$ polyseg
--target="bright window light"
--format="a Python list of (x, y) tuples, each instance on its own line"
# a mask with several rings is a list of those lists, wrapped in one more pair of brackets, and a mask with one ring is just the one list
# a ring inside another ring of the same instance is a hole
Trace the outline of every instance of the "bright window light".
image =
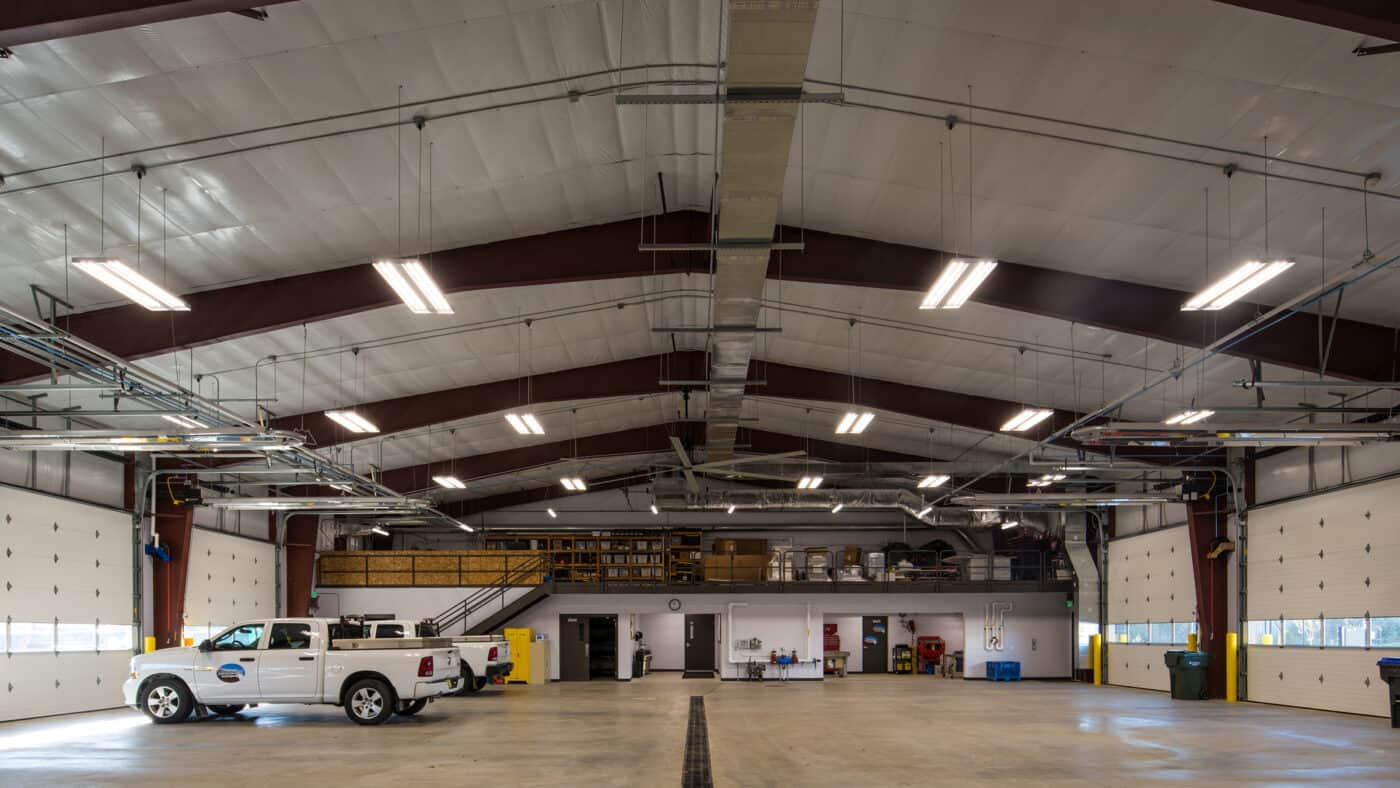
[(928, 514), (935, 508), (931, 505), (920, 510), (915, 516), (921, 518)]
[(535, 416), (531, 413), (518, 414), (514, 413), (506, 413), (505, 418), (511, 426), (518, 434), (525, 435), (544, 435), (545, 431)]
[(172, 423), (182, 427), (193, 429), (198, 429), (205, 428), (206, 425), (192, 418), (180, 415), (164, 415), (161, 417)]
[(379, 433), (379, 428), (359, 414), (352, 410), (334, 410), (325, 412), (326, 416), (351, 432), (358, 433)]
[(659, 510), (656, 504), (650, 504), (650, 510), (653, 515), (659, 515)]
[(374, 262), (374, 268), (410, 310), (413, 314), (453, 314), (453, 310), (438, 287), (419, 260), (414, 258), (400, 261), (384, 260)]
[(825, 478), (819, 476), (815, 477), (807, 476), (802, 476), (797, 485), (797, 489), (816, 489), (820, 487)]
[(91, 276), (141, 306), (152, 311), (191, 311), (186, 302), (157, 285), (119, 260), (108, 258), (76, 258), (72, 259), (75, 268)]
[(1171, 417), (1165, 420), (1164, 424), (1173, 425), (1187, 425), (1194, 424), (1214, 415), (1214, 411), (1208, 410), (1186, 410)]
[(551, 508), (547, 508), (547, 514), (552, 518), (557, 518), (557, 513)]
[(1213, 311), (1223, 309), (1284, 272), (1294, 265), (1292, 261), (1278, 260), (1273, 262), (1253, 261), (1247, 262), (1190, 299), (1180, 308), (1184, 311)]
[(371, 528), (371, 532), (378, 535), (385, 536), (389, 536), (391, 532), (379, 526), (375, 526)]
[(848, 411), (842, 418), (835, 429), (835, 434), (862, 434), (873, 420), (874, 416), (872, 412), (857, 413)]
[(579, 477), (564, 477), (559, 480), (561, 484), (566, 490), (575, 492), (586, 491), (587, 488), (585, 482)]
[(966, 260), (957, 259), (949, 261), (920, 304), (920, 309), (960, 309), (997, 266), (996, 261), (983, 259), (975, 262)]
[(832, 508), (831, 513), (834, 514), (839, 513), (844, 507), (844, 503), (838, 503)]
[(920, 489), (937, 488), (948, 482), (951, 478), (947, 475), (929, 475), (920, 480), (916, 486)]
[(457, 477), (449, 475), (433, 476), (433, 481), (441, 487), (449, 489), (465, 489), (465, 483)]
[(1052, 409), (1037, 409), (1027, 408), (1001, 426), (1001, 431), (1012, 432), (1025, 432), (1054, 414)]

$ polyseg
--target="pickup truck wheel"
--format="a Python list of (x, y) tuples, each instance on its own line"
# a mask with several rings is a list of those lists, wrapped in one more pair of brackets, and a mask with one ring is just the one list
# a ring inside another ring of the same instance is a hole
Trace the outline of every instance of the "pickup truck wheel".
[(345, 707), (347, 715), (354, 722), (364, 725), (376, 725), (385, 722), (392, 714), (396, 704), (393, 691), (386, 683), (377, 679), (364, 679), (355, 683), (346, 693)]
[(487, 680), (483, 677), (476, 677), (470, 667), (464, 661), (461, 673), (462, 682), (463, 682), (462, 694), (476, 693), (486, 686)]
[(227, 716), (235, 714), (245, 708), (245, 705), (240, 704), (236, 705), (210, 705), (206, 707), (216, 716)]
[(426, 707), (428, 701), (425, 697), (410, 702), (398, 709), (395, 713), (401, 716), (411, 716), (416, 714)]
[(157, 678), (148, 683), (141, 694), (140, 705), (143, 711), (154, 723), (161, 724), (177, 723), (183, 721), (190, 715), (194, 704), (192, 695), (183, 682), (172, 677)]

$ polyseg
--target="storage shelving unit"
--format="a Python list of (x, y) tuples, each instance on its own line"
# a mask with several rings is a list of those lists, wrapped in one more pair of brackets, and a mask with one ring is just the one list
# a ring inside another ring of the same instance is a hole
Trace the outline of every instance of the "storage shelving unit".
[(487, 535), (484, 539), (486, 550), (523, 549), (538, 549), (548, 553), (553, 563), (554, 579), (563, 582), (661, 582), (668, 577), (668, 535), (664, 532), (617, 531), (600, 531), (592, 534), (515, 534), (507, 533)]
[(699, 576), (699, 568), (702, 562), (702, 533), (697, 530), (672, 530), (667, 533), (669, 571), (667, 576), (671, 582), (695, 582)]

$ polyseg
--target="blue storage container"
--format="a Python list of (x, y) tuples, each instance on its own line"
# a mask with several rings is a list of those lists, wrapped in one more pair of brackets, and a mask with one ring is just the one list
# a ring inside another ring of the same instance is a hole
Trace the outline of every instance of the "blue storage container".
[(986, 666), (987, 679), (994, 681), (1017, 681), (1021, 679), (1019, 661), (987, 661)]

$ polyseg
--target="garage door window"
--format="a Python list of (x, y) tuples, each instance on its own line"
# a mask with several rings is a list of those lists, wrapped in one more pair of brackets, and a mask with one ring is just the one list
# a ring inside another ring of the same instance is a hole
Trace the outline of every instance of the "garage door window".
[(9, 635), (8, 652), (17, 653), (53, 652), (55, 643), (55, 628), (52, 622), (39, 623), (33, 622), (11, 622), (9, 626)]
[(1400, 647), (1400, 617), (1380, 617), (1371, 619), (1370, 646), (1375, 647)]
[(132, 629), (131, 625), (107, 624), (100, 624), (97, 628), (98, 650), (103, 651), (113, 651), (132, 650), (134, 646), (132, 634)]
[(60, 623), (57, 627), (57, 650), (66, 652), (81, 651), (95, 651), (97, 647), (97, 629), (95, 624)]

